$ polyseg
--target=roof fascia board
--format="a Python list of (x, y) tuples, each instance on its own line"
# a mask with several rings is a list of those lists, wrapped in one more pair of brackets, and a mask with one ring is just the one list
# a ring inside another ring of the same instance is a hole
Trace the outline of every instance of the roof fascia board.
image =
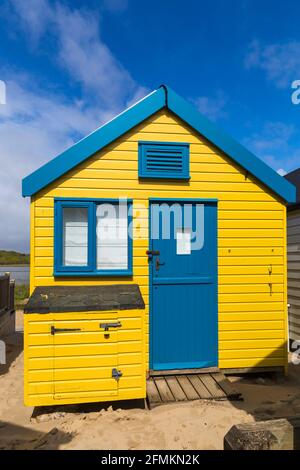
[(117, 116), (109, 122), (84, 138), (22, 180), (22, 196), (31, 196), (48, 185), (92, 155), (106, 146), (161, 109), (166, 106), (174, 113), (251, 174), (287, 202), (292, 203), (296, 201), (296, 188), (248, 150), (221, 130), (200, 113), (191, 105), (168, 87), (164, 85)]
[(288, 202), (295, 202), (296, 198), (296, 188), (274, 170), (257, 157), (236, 141), (221, 130), (200, 113), (191, 105), (168, 87), (168, 108), (201, 134), (209, 141), (215, 145), (227, 155), (268, 187), (283, 199)]
[(161, 109), (165, 106), (165, 92), (161, 87), (120, 114), (110, 121), (69, 148), (23, 179), (22, 184), (22, 194), (24, 197), (33, 195), (52, 182), (113, 141)]

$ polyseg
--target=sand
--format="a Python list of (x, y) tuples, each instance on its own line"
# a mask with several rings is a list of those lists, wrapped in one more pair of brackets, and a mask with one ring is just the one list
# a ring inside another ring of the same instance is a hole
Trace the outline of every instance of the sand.
[(72, 411), (67, 407), (56, 407), (54, 412), (31, 419), (33, 408), (23, 406), (23, 365), (22, 332), (20, 331), (8, 338), (9, 359), (7, 367), (0, 369), (0, 449), (168, 449), (172, 450), (181, 449), (187, 450), (192, 449), (222, 449), (224, 435), (235, 424), (276, 417), (300, 415), (300, 395), (298, 366), (291, 366), (289, 377), (263, 376), (259, 377), (250, 375), (246, 378), (231, 378), (244, 397), (244, 402), (214, 401), (197, 400), (192, 402), (160, 406), (150, 411), (141, 407), (141, 402), (125, 402), (120, 409), (118, 403), (104, 408), (100, 403), (91, 407), (82, 406)]

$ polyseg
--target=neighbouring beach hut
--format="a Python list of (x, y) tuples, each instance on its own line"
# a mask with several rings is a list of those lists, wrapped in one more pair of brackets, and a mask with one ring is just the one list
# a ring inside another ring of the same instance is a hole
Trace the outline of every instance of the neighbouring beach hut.
[(145, 397), (147, 375), (165, 371), (195, 371), (217, 367), (223, 370), (251, 370), (255, 368), (284, 368), (287, 364), (286, 205), (295, 201), (295, 187), (205, 118), (193, 107), (168, 87), (162, 86), (49, 162), (23, 180), (23, 196), (31, 197), (30, 298), (25, 310), (25, 403), (30, 406), (141, 398)]
[[(285, 177), (288, 181), (295, 185), (297, 191), (296, 202), (288, 205), (287, 212), (287, 230), (288, 276), (288, 298), (289, 308), (288, 312), (289, 320), (289, 335), (290, 345), (291, 347), (294, 341), (300, 341), (300, 168), (288, 173)], [(298, 349), (298, 346), (290, 349)]]

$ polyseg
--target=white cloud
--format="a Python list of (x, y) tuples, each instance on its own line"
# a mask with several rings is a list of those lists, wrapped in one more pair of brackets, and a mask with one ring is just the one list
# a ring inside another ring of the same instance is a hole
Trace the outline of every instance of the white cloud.
[[(117, 112), (132, 95), (138, 93), (139, 87), (129, 73), (115, 57), (101, 38), (99, 13), (85, 9), (74, 10), (60, 3), (51, 4), (46, 0), (26, 0), (26, 7), (23, 0), (11, 0), (23, 26), (28, 29), (34, 40), (41, 39), (46, 32), (53, 34), (58, 44), (57, 64), (68, 73), (72, 80), (80, 84), (84, 93), (93, 95), (93, 99), (101, 99), (101, 105), (108, 107), (112, 113)], [(44, 28), (41, 30), (41, 23)]]
[(300, 78), (300, 41), (292, 41), (284, 43), (277, 43), (265, 45), (255, 39), (251, 44), (245, 58), (245, 65), (246, 69), (256, 68), (262, 70), (266, 75), (267, 79), (275, 83), (278, 88), (283, 88), (291, 85), (291, 82), (296, 79)]
[(292, 125), (281, 122), (268, 122), (262, 127), (261, 132), (254, 133), (246, 139), (244, 139), (244, 144), (255, 154), (263, 160), (280, 174), (284, 174), (298, 167), (300, 162), (300, 152), (291, 150), (292, 147), (291, 142), (292, 138), (296, 135), (296, 128)]
[(51, 34), (52, 42), (57, 48), (52, 53), (58, 66), (67, 73), (67, 81), (77, 82), (78, 90), (76, 96), (71, 97), (57, 91), (57, 84), (49, 83), (50, 88), (39, 85), (40, 77), (29, 75), (25, 71), (3, 70), (1, 78), (6, 78), (7, 104), (0, 107), (0, 184), (1, 188), (0, 209), (0, 217), (5, 228), (0, 233), (0, 248), (24, 250), (29, 249), (29, 216), (28, 201), (21, 198), (21, 179), (86, 134), (90, 132), (122, 110), (133, 100), (147, 93), (146, 88), (139, 86), (114, 56), (102, 39), (99, 30), (99, 18), (87, 10), (70, 9), (59, 3), (52, 3), (46, 0), (11, 0), (19, 25), (28, 37), (36, 55), (39, 51), (46, 52), (43, 48), (44, 36)]
[(260, 153), (265, 152), (276, 149), (288, 149), (289, 141), (295, 132), (295, 128), (293, 125), (289, 125), (282, 122), (267, 122), (263, 127), (260, 133), (254, 133), (251, 138), (248, 138), (247, 141), (252, 147), (255, 151)]
[(4, 81), (0, 80), (0, 105), (4, 105), (6, 102), (6, 85)]
[(198, 110), (211, 120), (216, 121), (223, 118), (226, 118), (228, 114), (226, 108), (228, 102), (227, 98), (222, 91), (219, 90), (214, 97), (204, 96), (200, 96), (193, 100), (194, 105), (198, 108)]
[(13, 21), (20, 21), (21, 26), (26, 30), (27, 37), (31, 42), (35, 46), (43, 34), (44, 35), (48, 28), (49, 24), (49, 20), (53, 15), (53, 11), (48, 0), (26, 0), (26, 2), (23, 0), (8, 0), (8, 4), (10, 5), (11, 9), (10, 13)]
[(20, 250), (28, 249), (29, 231), (29, 215), (28, 200), (23, 200), (21, 193), (21, 179), (74, 142), (74, 136), (78, 137), (89, 132), (98, 126), (105, 118), (98, 110), (90, 107), (85, 107), (82, 102), (69, 102), (62, 96), (46, 94), (39, 90), (32, 92), (28, 82), (24, 84), (24, 79), (21, 83), (13, 81), (7, 82), (7, 105), (0, 108), (0, 180), (1, 188), (0, 217), (5, 228), (0, 233), (0, 247), (8, 249), (12, 248)]
[(130, 75), (113, 55), (107, 46), (103, 42), (100, 37), (98, 26), (99, 22), (92, 13), (72, 12), (64, 7), (59, 6), (55, 18), (55, 27), (56, 25), (60, 46), (59, 55), (60, 65), (67, 70), (71, 77), (81, 83), (86, 92), (91, 92), (97, 96), (104, 105), (118, 108), (123, 102), (124, 98), (128, 99), (132, 94), (136, 92), (137, 85)]

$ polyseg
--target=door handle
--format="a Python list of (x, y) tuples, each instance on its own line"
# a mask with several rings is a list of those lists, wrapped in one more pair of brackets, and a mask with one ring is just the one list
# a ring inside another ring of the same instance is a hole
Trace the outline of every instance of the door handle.
[(148, 261), (151, 261), (153, 257), (154, 256), (158, 256), (160, 255), (160, 251), (154, 250), (148, 250), (147, 249), (146, 254), (148, 257)]
[(118, 322), (104, 323), (100, 323), (100, 328), (102, 328), (106, 331), (108, 331), (110, 327), (111, 328), (118, 328), (122, 326), (121, 322), (119, 320)]
[(68, 332), (81, 331), (81, 329), (79, 328), (57, 328), (53, 326), (51, 326), (51, 335), (55, 335), (56, 333), (63, 332)]
[(156, 258), (155, 267), (156, 265), (156, 271), (158, 271), (160, 266), (161, 266), (165, 265), (165, 262), (161, 263), (160, 264), (159, 258)]
[(159, 256), (160, 255), (160, 251), (154, 250), (147, 250), (146, 253), (146, 255), (155, 255)]

